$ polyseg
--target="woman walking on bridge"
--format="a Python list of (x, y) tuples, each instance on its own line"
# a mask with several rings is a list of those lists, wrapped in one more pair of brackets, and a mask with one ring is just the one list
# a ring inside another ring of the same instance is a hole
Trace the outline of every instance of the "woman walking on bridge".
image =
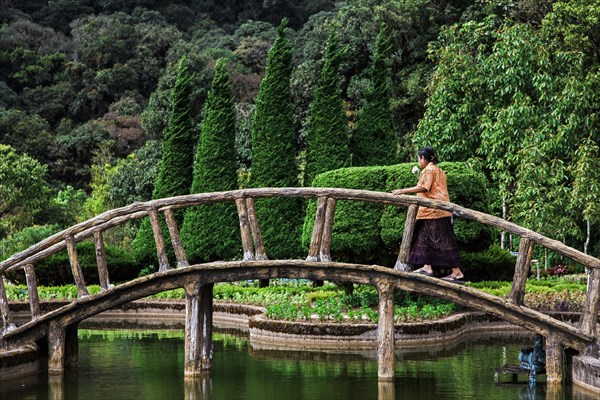
[[(432, 265), (450, 267), (453, 273), (441, 279), (456, 283), (463, 283), (464, 276), (460, 269), (459, 252), (451, 221), (451, 213), (444, 210), (428, 208), (419, 206), (417, 214), (415, 229), (408, 261), (410, 263), (424, 266), (412, 272), (429, 276), (433, 276)], [(392, 193), (396, 195), (415, 193), (421, 197), (444, 201), (450, 201), (445, 174), (437, 165), (438, 160), (433, 149), (428, 146), (418, 151), (418, 160), (421, 171), (417, 185), (413, 187), (393, 190)]]

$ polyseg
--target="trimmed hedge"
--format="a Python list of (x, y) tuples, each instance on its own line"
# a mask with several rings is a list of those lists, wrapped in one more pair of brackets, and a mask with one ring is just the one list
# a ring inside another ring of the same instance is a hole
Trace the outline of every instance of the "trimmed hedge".
[[(336, 207), (331, 250), (333, 259), (347, 262), (376, 263), (382, 265), (394, 265), (402, 236), (407, 208), (348, 201), (338, 201)], [(415, 163), (405, 163), (389, 166), (356, 167), (334, 170), (318, 175), (313, 182), (314, 187), (333, 187), (391, 192), (393, 189), (414, 186), (418, 178), (411, 171)], [(438, 165), (446, 172), (450, 196), (452, 202), (468, 208), (484, 212), (488, 212), (488, 202), (487, 193), (488, 183), (484, 175), (470, 168), (464, 163), (447, 163)], [(479, 252), (488, 248), (492, 241), (492, 229), (480, 223), (455, 219), (455, 231), (461, 251)], [(302, 238), (303, 245), (308, 247), (313, 228), (316, 205), (316, 201), (312, 200), (308, 203)]]
[[(35, 265), (37, 284), (40, 286), (57, 286), (71, 284), (74, 282), (67, 251), (66, 250), (49, 257)], [(134, 256), (129, 252), (113, 246), (105, 246), (110, 283), (123, 282), (136, 278), (140, 272), (140, 268), (137, 263)], [(90, 285), (99, 284), (98, 272), (96, 258), (95, 245), (91, 242), (82, 242), (77, 244), (78, 257), (86, 285)], [(25, 276), (22, 271), (9, 273), (9, 279), (13, 282), (19, 284), (26, 284)]]

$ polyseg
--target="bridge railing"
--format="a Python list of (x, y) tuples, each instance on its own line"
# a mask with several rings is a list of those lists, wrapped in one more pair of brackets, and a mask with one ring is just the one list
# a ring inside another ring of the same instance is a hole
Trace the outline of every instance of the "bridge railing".
[(158, 214), (163, 213), (179, 268), (189, 265), (180, 237), (173, 211), (204, 204), (232, 201), (237, 205), (244, 260), (267, 260), (267, 252), (264, 246), (254, 204), (255, 199), (274, 197), (292, 197), (315, 198), (317, 202), (315, 220), (307, 257), (307, 261), (331, 261), (330, 251), (335, 205), (338, 200), (360, 201), (409, 208), (395, 269), (410, 270), (407, 261), (416, 218), (417, 208), (421, 206), (449, 211), (456, 217), (489, 225), (521, 237), (512, 288), (507, 301), (517, 305), (523, 305), (526, 282), (534, 245), (541, 245), (590, 269), (591, 273), (586, 301), (579, 323), (579, 328), (585, 333), (593, 335), (595, 331), (600, 297), (600, 260), (535, 232), (500, 218), (451, 203), (411, 196), (361, 190), (333, 188), (261, 188), (186, 195), (149, 201), (111, 210), (57, 233), (0, 263), (0, 312), (2, 316), (4, 329), (14, 329), (3, 277), (6, 272), (23, 269), (26, 275), (32, 319), (39, 317), (40, 311), (35, 270), (35, 263), (67, 248), (74, 282), (77, 287), (79, 298), (88, 294), (75, 243), (92, 238), (94, 242), (101, 290), (106, 291), (110, 286), (103, 236), (103, 232), (131, 220), (148, 217), (152, 226), (157, 252), (159, 272), (170, 268)]

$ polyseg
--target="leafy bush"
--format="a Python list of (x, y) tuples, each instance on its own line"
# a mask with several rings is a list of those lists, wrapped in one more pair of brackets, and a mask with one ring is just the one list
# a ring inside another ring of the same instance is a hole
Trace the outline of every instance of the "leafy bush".
[(460, 256), (461, 264), (461, 268), (464, 274), (469, 281), (474, 282), (490, 280), (512, 281), (514, 274), (516, 258), (510, 254), (507, 250), (502, 249), (497, 245), (492, 245), (487, 250), (473, 253), (467, 252), (461, 252)]
[[(383, 265), (394, 264), (403, 232), (406, 215), (406, 209), (402, 207), (388, 206), (349, 201), (339, 201), (336, 205), (331, 251), (333, 259), (349, 262), (375, 263)], [(414, 163), (406, 163), (389, 166), (357, 167), (334, 170), (318, 175), (313, 182), (314, 187), (333, 187), (390, 192), (397, 188), (414, 186), (418, 179), (411, 171)], [(451, 201), (465, 207), (484, 212), (488, 211), (487, 181), (483, 174), (470, 168), (466, 163), (441, 163), (440, 167), (446, 172)], [(488, 248), (492, 239), (492, 230), (483, 224), (474, 222), (455, 219), (455, 229), (460, 248), (464, 251), (478, 251)], [(316, 207), (316, 200), (311, 200), (308, 205), (303, 231), (302, 242), (305, 247), (309, 245), (313, 227)]]

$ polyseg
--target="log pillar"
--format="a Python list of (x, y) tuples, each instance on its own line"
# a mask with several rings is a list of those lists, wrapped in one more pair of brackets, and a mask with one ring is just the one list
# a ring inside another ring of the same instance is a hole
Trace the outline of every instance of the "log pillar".
[(519, 306), (523, 305), (526, 283), (528, 275), (528, 272), (532, 257), (534, 244), (530, 239), (522, 237), (520, 241), (518, 254), (515, 267), (515, 271), (513, 279), (513, 284), (510, 292), (508, 298), (509, 301)]
[[(587, 295), (582, 314), (581, 314), (578, 327), (582, 332), (591, 336), (598, 338), (597, 325), (597, 319), (599, 307), (600, 295), (600, 269), (596, 268), (591, 269), (587, 289)], [(590, 355), (597, 358), (596, 350), (590, 349), (591, 354)]]
[(154, 236), (159, 266), (158, 270), (162, 272), (170, 269), (170, 267), (165, 244), (161, 229), (159, 216), (157, 209), (152, 209), (148, 211), (148, 215), (150, 220)]
[(64, 326), (62, 321), (54, 321), (50, 323), (48, 334), (48, 375), (63, 375), (66, 365), (73, 365), (77, 363), (78, 359), (78, 350), (77, 323)]
[(320, 247), (319, 256), (320, 261), (325, 262), (331, 262), (330, 248), (331, 248), (333, 226), (334, 220), (334, 216), (336, 205), (336, 199), (332, 198), (328, 198), (326, 203), (325, 218), (323, 223), (322, 238)]
[(258, 261), (268, 260), (261, 231), (260, 231), (257, 214), (256, 212), (255, 203), (253, 198), (246, 198), (245, 203), (247, 212), (247, 216), (251, 230), (252, 238), (254, 245), (254, 259)]
[(317, 203), (315, 214), (315, 219), (310, 243), (308, 257), (307, 255), (306, 261), (314, 262), (319, 261), (319, 254), (320, 252), (324, 226), (327, 201), (327, 197), (319, 197)]
[(411, 268), (408, 262), (410, 251), (411, 244), (416, 223), (416, 217), (418, 209), (418, 205), (412, 203), (408, 208), (406, 218), (404, 230), (397, 261), (394, 267), (394, 269), (407, 272), (411, 272)]
[(235, 200), (238, 213), (243, 251), (243, 261), (249, 261), (254, 260), (253, 242), (249, 219), (248, 217), (247, 206), (244, 198), (239, 198)]
[(99, 277), (99, 281), (102, 291), (108, 290), (110, 286), (109, 277), (106, 254), (102, 232), (96, 230), (93, 237), (95, 248), (96, 257)]
[(38, 292), (36, 276), (34, 266), (31, 264), (27, 264), (24, 268), (25, 272), (27, 285), (28, 289), (28, 295), (30, 304), (30, 308), (32, 316), (32, 320), (38, 318), (40, 314), (40, 309)]
[(7, 332), (15, 329), (16, 327), (12, 321), (12, 317), (10, 311), (7, 298), (5, 286), (4, 285), (3, 275), (0, 271), (0, 313), (3, 322), (3, 326), (0, 332), (5, 331)]
[(379, 381), (390, 381), (394, 379), (394, 306), (393, 302), (394, 298), (394, 288), (391, 280), (380, 280), (376, 285), (379, 296), (379, 315), (377, 336), (378, 377)]
[(176, 258), (178, 267), (185, 267), (190, 266), (183, 246), (181, 241), (180, 234), (177, 224), (177, 222), (172, 209), (166, 209), (164, 213), (171, 240)]
[(72, 272), (73, 277), (77, 288), (78, 293), (78, 297), (81, 298), (89, 295), (85, 282), (83, 275), (82, 269), (79, 261), (78, 254), (76, 247), (76, 243), (73, 235), (68, 235), (65, 239), (67, 249)]
[(192, 282), (185, 286), (186, 296), (186, 316), (185, 339), (185, 352), (184, 373), (186, 377), (200, 376), (204, 370), (209, 370), (211, 367), (212, 353), (212, 317), (213, 287), (213, 283), (202, 285), (198, 282)]
[(560, 342), (559, 338), (551, 334), (546, 339), (546, 380), (549, 385), (560, 385), (563, 383), (565, 375), (565, 365), (566, 361), (563, 347)]

